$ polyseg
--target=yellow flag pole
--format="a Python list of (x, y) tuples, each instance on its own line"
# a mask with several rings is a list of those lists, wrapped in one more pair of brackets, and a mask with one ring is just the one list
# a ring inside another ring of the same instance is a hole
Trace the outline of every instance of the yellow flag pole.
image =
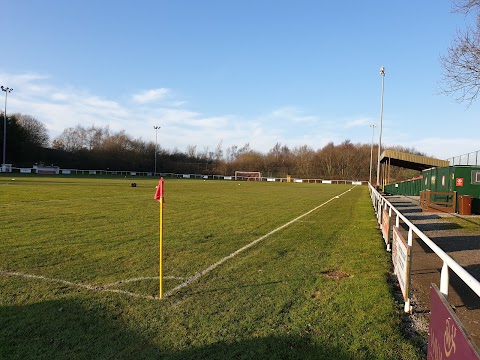
[(159, 201), (159, 298), (162, 299), (163, 297), (163, 215), (164, 193), (164, 180), (162, 177), (159, 181), (154, 197), (155, 200)]

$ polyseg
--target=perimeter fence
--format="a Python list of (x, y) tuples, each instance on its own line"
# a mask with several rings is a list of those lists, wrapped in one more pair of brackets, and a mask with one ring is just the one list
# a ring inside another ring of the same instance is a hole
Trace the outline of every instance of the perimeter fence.
[(480, 165), (480, 150), (460, 155), (447, 159), (448, 162), (449, 160), (450, 166), (459, 165), (467, 165), (476, 166)]

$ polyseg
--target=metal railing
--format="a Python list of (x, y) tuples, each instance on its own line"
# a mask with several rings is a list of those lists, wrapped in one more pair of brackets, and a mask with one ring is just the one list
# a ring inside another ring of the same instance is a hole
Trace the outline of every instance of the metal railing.
[(459, 165), (472, 165), (476, 166), (480, 165), (480, 150), (464, 154), (450, 158), (446, 160), (450, 162), (450, 166)]
[[(399, 220), (401, 219), (408, 228), (408, 245), (411, 250), (413, 243), (413, 234), (417, 235), (443, 262), (440, 279), (440, 291), (448, 300), (449, 276), (449, 268), (474, 292), (480, 297), (480, 282), (476, 279), (454, 260), (421, 231), (413, 224), (369, 183), (370, 194), (379, 225), (382, 223), (382, 214), (384, 209), (391, 216), (393, 212), (396, 214), (396, 220), (395, 227), (400, 228)], [(408, 294), (408, 298), (405, 302), (405, 312), (411, 312), (410, 299), (410, 294)], [(410, 274), (408, 274), (408, 282), (410, 282)]]

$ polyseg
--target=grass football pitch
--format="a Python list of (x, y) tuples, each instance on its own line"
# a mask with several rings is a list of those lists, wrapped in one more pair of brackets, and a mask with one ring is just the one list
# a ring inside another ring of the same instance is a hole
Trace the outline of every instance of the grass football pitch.
[(16, 359), (420, 359), (424, 357), (416, 343), (402, 335), (402, 304), (396, 303), (386, 279), (390, 268), (389, 254), (385, 252), (366, 186), (167, 179), (165, 183), (164, 230), (164, 299), (159, 300), (159, 204), (153, 198), (158, 180), (141, 178), (46, 177), (2, 175), (0, 182), (0, 358)]

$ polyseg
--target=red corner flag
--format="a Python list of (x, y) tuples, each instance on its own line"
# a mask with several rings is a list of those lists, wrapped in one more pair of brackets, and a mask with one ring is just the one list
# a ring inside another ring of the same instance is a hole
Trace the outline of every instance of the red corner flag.
[(164, 181), (163, 177), (161, 178), (160, 178), (154, 197), (155, 200), (160, 201), (161, 198), (163, 203), (164, 201)]

